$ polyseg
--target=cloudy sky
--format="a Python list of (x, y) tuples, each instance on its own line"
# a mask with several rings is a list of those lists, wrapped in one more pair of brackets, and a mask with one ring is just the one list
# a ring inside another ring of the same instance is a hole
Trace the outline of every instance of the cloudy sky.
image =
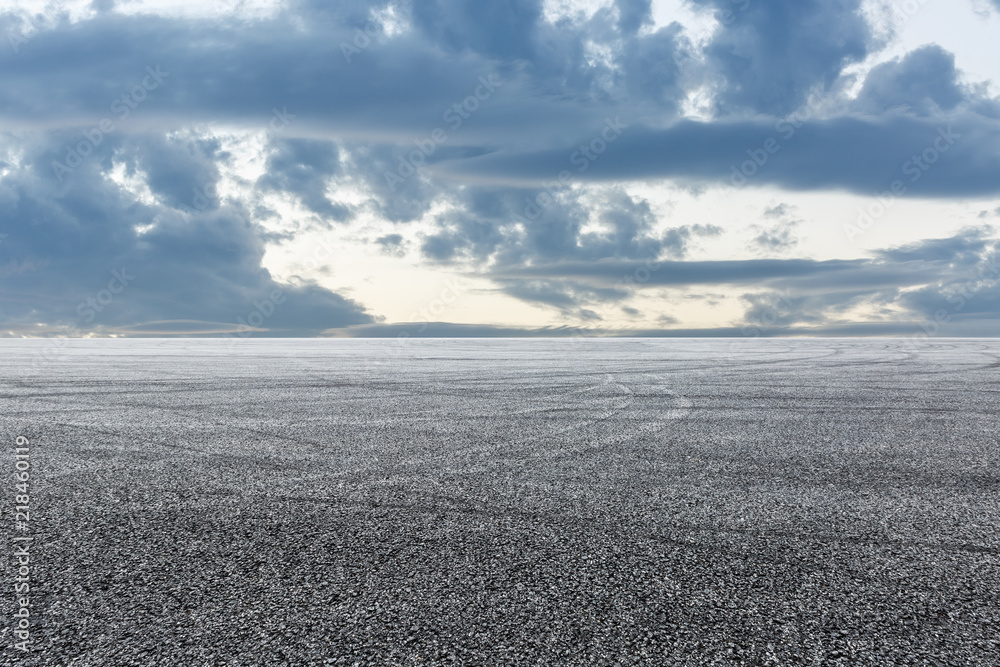
[(230, 335), (308, 336), (455, 335), (998, 335), (1000, 319), (1000, 0), (198, 0), (4, 2), (0, 22), (0, 336)]

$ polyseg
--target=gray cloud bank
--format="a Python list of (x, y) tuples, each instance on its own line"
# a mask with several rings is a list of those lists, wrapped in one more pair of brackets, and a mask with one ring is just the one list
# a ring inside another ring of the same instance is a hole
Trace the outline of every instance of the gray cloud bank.
[[(796, 307), (782, 307), (776, 327), (849, 327), (847, 311), (861, 303), (881, 305), (887, 323), (932, 317), (940, 310), (970, 331), (999, 313), (994, 277), (972, 277), (996, 252), (986, 228), (861, 260), (818, 262), (803, 259), (690, 262), (689, 249), (724, 229), (682, 221), (661, 233), (647, 203), (611, 186), (598, 202), (567, 185), (666, 179), (696, 188), (776, 186), (788, 190), (844, 190), (867, 195), (899, 187), (903, 196), (954, 198), (1000, 194), (1000, 103), (963, 79), (951, 54), (932, 44), (873, 68), (853, 98), (847, 69), (885, 46), (860, 13), (860, 0), (733, 3), (726, 0), (692, 0), (692, 6), (714, 16), (720, 28), (701, 50), (679, 23), (653, 29), (649, 1), (618, 0), (591, 16), (546, 21), (540, 0), (347, 1), (335, 3), (299, 0), (262, 19), (233, 14), (214, 20), (118, 14), (112, 4), (83, 21), (53, 14), (43, 21), (8, 12), (0, 15), (0, 33), (13, 37), (0, 53), (0, 139), (0, 322), (9, 335), (62, 333), (299, 335), (386, 329), (363, 305), (309, 281), (279, 285), (262, 265), (266, 246), (308, 229), (352, 224), (365, 212), (401, 226), (425, 217), (437, 202), (450, 205), (415, 250), (426, 263), (475, 270), (508, 296), (556, 310), (571, 319), (596, 322), (595, 308), (642, 289), (725, 284), (745, 289), (746, 322), (768, 311), (770, 294), (788, 290)], [(267, 172), (241, 197), (220, 197), (214, 189), (232, 158), (205, 127), (271, 131), (261, 159)], [(277, 193), (298, 201), (311, 217), (276, 234), (262, 196)], [(689, 92), (700, 89), (710, 92), (712, 118), (694, 122), (680, 113)], [(659, 265), (646, 282), (621, 290), (616, 282), (654, 259)], [(371, 241), (390, 257), (407, 253), (401, 234), (385, 234)], [(116, 169), (148, 188), (149, 198), (127, 191), (110, 177)], [(763, 246), (793, 248), (791, 228), (761, 239)], [(338, 200), (341, 189), (362, 192), (364, 202)], [(587, 231), (587, 221), (601, 222), (602, 232)]]

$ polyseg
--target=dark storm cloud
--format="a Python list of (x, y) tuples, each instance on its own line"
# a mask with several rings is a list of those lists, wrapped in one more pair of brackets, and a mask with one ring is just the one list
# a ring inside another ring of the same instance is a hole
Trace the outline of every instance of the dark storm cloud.
[(651, 0), (615, 0), (615, 5), (619, 13), (618, 26), (623, 35), (631, 35), (635, 33), (642, 27), (652, 22), (652, 13)]
[(896, 60), (878, 65), (867, 76), (862, 89), (856, 101), (857, 108), (868, 113), (877, 114), (899, 108), (913, 111), (921, 115), (931, 115), (936, 112), (952, 110), (967, 97), (959, 85), (954, 55), (935, 45), (929, 45), (909, 53), (901, 60)]
[(306, 137), (319, 134), (408, 141), (443, 125), (446, 109), (476, 93), (480, 77), (493, 73), (503, 82), (496, 99), (476, 111), (474, 120), (462, 128), (462, 141), (511, 143), (513, 130), (531, 128), (534, 137), (567, 135), (566, 126), (598, 119), (612, 106), (566, 98), (568, 90), (590, 99), (597, 70), (583, 57), (583, 28), (559, 28), (539, 21), (539, 2), (430, 2), (398, 6), (415, 28), (390, 38), (366, 9), (372, 3), (348, 3), (348, 9), (331, 9), (310, 3), (293, 4), (273, 18), (259, 21), (174, 19), (149, 15), (124, 16), (112, 13), (38, 32), (15, 54), (7, 51), (0, 56), (0, 75), (6, 84), (0, 92), (0, 113), (10, 127), (57, 127), (88, 123), (109, 115), (112, 104), (141, 83), (149, 66), (162, 73), (163, 83), (142, 100), (123, 129), (174, 128), (197, 122), (230, 122), (264, 129), (274, 108), (293, 116), (288, 133)]
[(878, 251), (877, 256), (886, 260), (896, 262), (927, 261), (947, 262), (954, 265), (965, 266), (980, 261), (983, 256), (995, 243), (992, 237), (993, 228), (988, 226), (970, 228), (953, 237), (926, 240), (889, 249)]
[(676, 23), (649, 35), (629, 40), (624, 44), (620, 58), (621, 76), (624, 83), (624, 92), (630, 100), (655, 104), (665, 113), (675, 113), (679, 100), (684, 97), (678, 54), (685, 53), (687, 47), (682, 37), (682, 28)]
[[(820, 275), (825, 279), (853, 274), (866, 267), (865, 260), (834, 260), (820, 261), (800, 259), (776, 260), (762, 259), (757, 260), (697, 261), (656, 261), (644, 284), (651, 286), (674, 286), (753, 283), (792, 278), (799, 279)], [(511, 269), (501, 273), (504, 277), (541, 278), (564, 278), (589, 281), (595, 284), (613, 285), (624, 276), (632, 275), (644, 268), (649, 269), (649, 262), (611, 260), (592, 262), (568, 262)]]
[[(704, 262), (680, 261), (637, 262), (633, 261), (568, 262), (500, 271), (506, 293), (529, 301), (546, 301), (568, 313), (581, 303), (613, 303), (650, 288), (685, 288), (708, 285), (725, 285), (744, 290), (740, 298), (746, 308), (739, 327), (769, 330), (771, 335), (809, 331), (834, 335), (864, 335), (865, 328), (850, 321), (852, 308), (874, 313), (869, 332), (875, 334), (949, 332), (953, 335), (985, 335), (988, 323), (1000, 320), (1000, 247), (991, 227), (969, 228), (952, 237), (935, 239), (875, 252), (871, 259), (815, 261), (766, 259)], [(600, 297), (575, 298), (589, 290)], [(510, 289), (515, 284), (528, 294)]]
[(887, 319), (901, 319), (916, 323), (910, 331), (934, 335), (948, 331), (953, 335), (983, 335), (985, 322), (1000, 319), (1000, 255), (992, 227), (968, 228), (953, 237), (926, 240), (908, 245), (876, 252), (868, 265), (838, 280), (814, 275), (797, 279), (774, 281), (768, 290), (748, 293), (742, 297), (747, 306), (745, 321), (752, 324), (783, 325), (844, 325), (849, 318), (848, 311), (857, 306), (864, 306)]
[(772, 0), (765, 2), (750, 0), (692, 0), (693, 4), (714, 10), (721, 27), (706, 50), (706, 55), (718, 76), (718, 108), (724, 113), (748, 112), (782, 115), (790, 112), (805, 102), (809, 93), (816, 87), (827, 89), (835, 83), (846, 65), (864, 60), (873, 45), (871, 29), (860, 13), (861, 0)]
[(166, 137), (162, 135), (146, 135), (135, 139), (126, 146), (124, 158), (128, 175), (134, 175), (137, 170), (144, 173), (146, 183), (153, 194), (157, 196), (167, 205), (174, 208), (193, 207), (204, 209), (217, 207), (218, 203), (214, 195), (220, 175), (217, 162), (223, 158), (218, 141), (200, 139), (196, 137)]
[(969, 229), (956, 237), (930, 240), (888, 251), (882, 254), (895, 261), (919, 261), (947, 264), (949, 271), (937, 282), (900, 295), (899, 302), (912, 311), (923, 313), (927, 319), (945, 320), (947, 324), (968, 320), (997, 319), (1000, 315), (1000, 244), (995, 238), (995, 230), (989, 226)]
[[(932, 139), (938, 126), (955, 125), (970, 140), (957, 147), (948, 166), (928, 175), (913, 192), (932, 197), (997, 191), (997, 120), (962, 109), (973, 106), (985, 114), (997, 104), (956, 87), (953, 58), (938, 47), (927, 47), (875, 69), (855, 105), (870, 117), (812, 119), (801, 129), (778, 121), (801, 106), (809, 90), (834, 87), (846, 65), (864, 58), (876, 44), (854, 0), (756, 2), (700, 0), (694, 3), (714, 12), (722, 25), (703, 54), (694, 53), (682, 27), (674, 23), (655, 32), (635, 30), (649, 21), (648, 2), (619, 2), (585, 22), (543, 20), (540, 0), (487, 3), (464, 0), (436, 0), (417, 3), (295, 3), (268, 20), (197, 22), (146, 15), (124, 16), (112, 12), (39, 32), (18, 53), (0, 57), (0, 113), (8, 127), (63, 127), (96, 122), (148, 76), (145, 67), (162, 68), (163, 82), (143, 99), (118, 131), (181, 127), (198, 122), (228, 122), (265, 130), (275, 110), (289, 117), (286, 137), (353, 139), (371, 143), (372, 184), (435, 128), (449, 130), (448, 141), (426, 163), (441, 162), (439, 174), (497, 181), (554, 180), (562, 170), (571, 169), (574, 179), (622, 180), (661, 177), (704, 183), (728, 183), (732, 170), (773, 136), (781, 148), (750, 182), (794, 188), (844, 188), (869, 193)], [(693, 86), (709, 82), (724, 116), (710, 123), (677, 122), (676, 109)], [(398, 192), (383, 185), (378, 195), (389, 218), (403, 222), (424, 209), (414, 198), (419, 177), (409, 178)], [(618, 140), (579, 174), (572, 152), (598, 138), (609, 117), (627, 128)], [(449, 108), (474, 95), (484, 74), (503, 82), (454, 132), (443, 119)], [(413, 27), (391, 37), (373, 11), (391, 5)], [(275, 175), (275, 184), (311, 188), (299, 178)], [(694, 79), (685, 80), (680, 63), (702, 62)], [(901, 109), (923, 114), (923, 119), (876, 116)], [(607, 50), (607, 59), (590, 58), (585, 51), (592, 42)], [(310, 199), (319, 209), (328, 206), (314, 192)], [(325, 171), (316, 165), (311, 180)]]
[(682, 287), (712, 285), (727, 285), (792, 292), (799, 297), (824, 299), (824, 306), (858, 296), (880, 294), (897, 294), (901, 288), (938, 284), (952, 280), (964, 270), (968, 272), (984, 261), (994, 244), (981, 228), (964, 232), (954, 238), (926, 241), (919, 244), (877, 252), (873, 258), (850, 260), (760, 259), (716, 261), (634, 261), (608, 260), (592, 262), (562, 262), (498, 270), (497, 275), (503, 279), (540, 280), (556, 283), (560, 280), (588, 285), (595, 289), (617, 288), (620, 299), (630, 294), (633, 290), (657, 287)]
[(506, 0), (502, 2), (483, 2), (479, 0), (425, 0), (412, 3), (412, 14), (414, 22), (431, 41), (450, 51), (473, 51), (503, 60), (523, 59), (536, 60), (534, 32), (539, 29), (542, 8), (540, 0)]
[(692, 224), (659, 229), (657, 218), (647, 201), (615, 187), (594, 197), (577, 191), (563, 191), (539, 212), (536, 218), (525, 224), (515, 223), (516, 215), (527, 200), (536, 199), (538, 190), (470, 187), (462, 191), (455, 211), (436, 218), (439, 232), (424, 237), (421, 250), (427, 259), (436, 262), (479, 267), (481, 274), (494, 280), (503, 293), (527, 302), (553, 307), (568, 315), (597, 318), (587, 307), (622, 299), (620, 290), (596, 287), (583, 281), (552, 281), (515, 275), (526, 266), (576, 261), (584, 265), (614, 259), (629, 259), (647, 262), (659, 257), (683, 258), (699, 239), (719, 236), (724, 230), (714, 225)]
[(457, 249), (455, 241), (446, 235), (438, 234), (425, 238), (421, 246), (421, 251), (426, 258), (437, 261), (445, 261), (450, 260), (455, 257)]
[(327, 198), (326, 189), (329, 178), (338, 172), (340, 165), (337, 147), (333, 142), (298, 139), (286, 139), (277, 141), (267, 159), (265, 175), (258, 180), (258, 185), (267, 189), (283, 191), (296, 195), (304, 206), (318, 215), (336, 221), (345, 221), (352, 214), (347, 206), (332, 202)]
[[(468, 187), (457, 201), (457, 211), (439, 217), (436, 221), (443, 231), (426, 239), (423, 252), (433, 260), (463, 259), (492, 260), (494, 267), (509, 267), (535, 262), (548, 262), (572, 259), (589, 261), (616, 258), (684, 257), (695, 238), (717, 236), (723, 231), (718, 226), (697, 224), (672, 227), (661, 232), (654, 229), (658, 219), (645, 199), (631, 196), (617, 188), (601, 193), (592, 202), (579, 191), (565, 191), (541, 209), (536, 217), (525, 224), (516, 224), (526, 201), (536, 201), (541, 191), (529, 189)], [(588, 221), (599, 225), (599, 230), (585, 230)]]
[(524, 153), (500, 153), (439, 166), (440, 173), (457, 178), (483, 177), (524, 184), (554, 180), (563, 169), (579, 180), (606, 181), (660, 177), (691, 183), (720, 183), (743, 187), (768, 184), (795, 190), (838, 188), (867, 195), (886, 190), (899, 179), (909, 194), (932, 197), (994, 194), (1000, 192), (1000, 125), (975, 114), (963, 114), (945, 120), (896, 117), (890, 121), (844, 118), (812, 122), (798, 127), (787, 121), (702, 122), (682, 121), (669, 128), (630, 127), (613, 143), (598, 146), (602, 153), (584, 165), (583, 157), (577, 167), (572, 157), (586, 155), (581, 151), (594, 147), (593, 137), (581, 136), (575, 148)]
[(620, 301), (622, 292), (612, 288), (600, 288), (574, 281), (518, 280), (505, 280), (501, 279), (496, 281), (503, 293), (524, 301), (556, 308), (565, 315), (586, 320), (597, 320), (601, 318), (585, 306)]
[[(306, 333), (373, 321), (359, 305), (314, 285), (279, 285), (262, 266), (265, 235), (238, 202), (217, 201), (199, 206), (194, 191), (218, 177), (207, 158), (217, 147), (204, 141), (139, 137), (135, 142), (109, 138), (61, 184), (51, 177), (50, 162), (75, 135), (67, 132), (20, 144), (27, 152), (20, 158), (25, 168), (8, 172), (0, 180), (0, 234), (7, 235), (0, 247), (0, 319), (7, 330), (23, 333), (121, 331), (149, 322), (188, 321), (194, 323), (227, 323), (231, 330), (265, 329), (274, 333)], [(143, 204), (106, 176), (116, 160), (128, 175), (151, 169), (146, 179), (157, 201)]]
[[(616, 0), (590, 17), (545, 21), (541, 0), (428, 0), (423, 2), (298, 0), (268, 18), (187, 19), (115, 12), (114, 2), (95, 2), (96, 16), (75, 22), (54, 14), (14, 48), (0, 50), (0, 115), (10, 156), (0, 179), (0, 320), (9, 326), (80, 326), (79, 302), (100, 291), (123, 266), (137, 277), (84, 325), (124, 331), (208, 330), (257, 312), (263, 329), (301, 334), (373, 322), (360, 305), (314, 285), (278, 285), (261, 265), (267, 243), (298, 230), (266, 232), (255, 216), (281, 217), (265, 208), (261, 194), (286, 194), (327, 223), (350, 223), (360, 211), (402, 225), (443, 209), (418, 241), (426, 261), (474, 268), (509, 295), (583, 319), (597, 318), (591, 307), (614, 302), (619, 279), (655, 262), (649, 285), (733, 284), (746, 289), (748, 308), (768, 307), (760, 293), (793, 287), (807, 307), (797, 322), (818, 322), (865, 291), (914, 311), (934, 302), (932, 283), (945, 285), (947, 263), (984, 255), (988, 246), (972, 237), (891, 250), (867, 260), (816, 262), (810, 260), (682, 261), (697, 243), (722, 231), (690, 220), (664, 225), (645, 202), (617, 187), (579, 188), (580, 183), (668, 178), (687, 185), (775, 186), (798, 190), (839, 189), (870, 195), (900, 182), (909, 196), (962, 197), (1000, 192), (1000, 103), (983, 97), (982, 88), (960, 86), (952, 55), (928, 46), (872, 70), (855, 101), (846, 98), (845, 66), (863, 61), (880, 46), (859, 10), (861, 0), (690, 0), (717, 17), (719, 28), (701, 52), (678, 23), (652, 29), (650, 0)], [(215, 188), (232, 157), (202, 131), (212, 124), (268, 132), (263, 174), (246, 199), (223, 199)], [(689, 93), (702, 88), (712, 94), (716, 118), (701, 122), (680, 120), (678, 110)], [(832, 95), (840, 115), (812, 113), (800, 123), (800, 108), (815, 91)], [(759, 243), (778, 249), (795, 240), (778, 229), (762, 233)], [(403, 253), (402, 234), (387, 234), (374, 241), (389, 254)], [(23, 28), (23, 21), (0, 13), (0, 33)], [(340, 187), (362, 195), (363, 204), (337, 202)], [(265, 302), (279, 287), (288, 298), (274, 309)], [(113, 172), (138, 183), (135, 191), (112, 180)], [(990, 293), (980, 290), (979, 307), (989, 312)], [(75, 154), (82, 141), (91, 142), (85, 156)]]

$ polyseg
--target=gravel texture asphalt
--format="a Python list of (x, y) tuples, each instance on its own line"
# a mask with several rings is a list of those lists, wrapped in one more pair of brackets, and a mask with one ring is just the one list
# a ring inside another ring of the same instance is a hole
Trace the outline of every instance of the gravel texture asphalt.
[[(31, 651), (14, 650), (13, 556), (7, 559), (1, 663), (13, 665), (940, 665), (1000, 665), (1000, 341), (994, 340), (493, 340), (146, 340), (0, 341), (0, 424), (6, 552), (12, 554), (11, 536), (31, 535)], [(30, 524), (26, 534), (13, 531), (15, 436), (31, 440)]]

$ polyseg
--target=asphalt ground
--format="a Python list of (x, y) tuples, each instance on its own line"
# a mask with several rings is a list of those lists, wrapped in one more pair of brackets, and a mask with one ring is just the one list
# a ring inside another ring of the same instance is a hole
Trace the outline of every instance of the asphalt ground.
[[(999, 665), (1000, 653), (1000, 340), (827, 339), (797, 340), (328, 340), (148, 340), (0, 341), (0, 461), (6, 561), (0, 663), (15, 665), (835, 665)], [(16, 650), (15, 547), (30, 535), (30, 652)], [(14, 530), (16, 436), (30, 441), (30, 520), (23, 532)]]

